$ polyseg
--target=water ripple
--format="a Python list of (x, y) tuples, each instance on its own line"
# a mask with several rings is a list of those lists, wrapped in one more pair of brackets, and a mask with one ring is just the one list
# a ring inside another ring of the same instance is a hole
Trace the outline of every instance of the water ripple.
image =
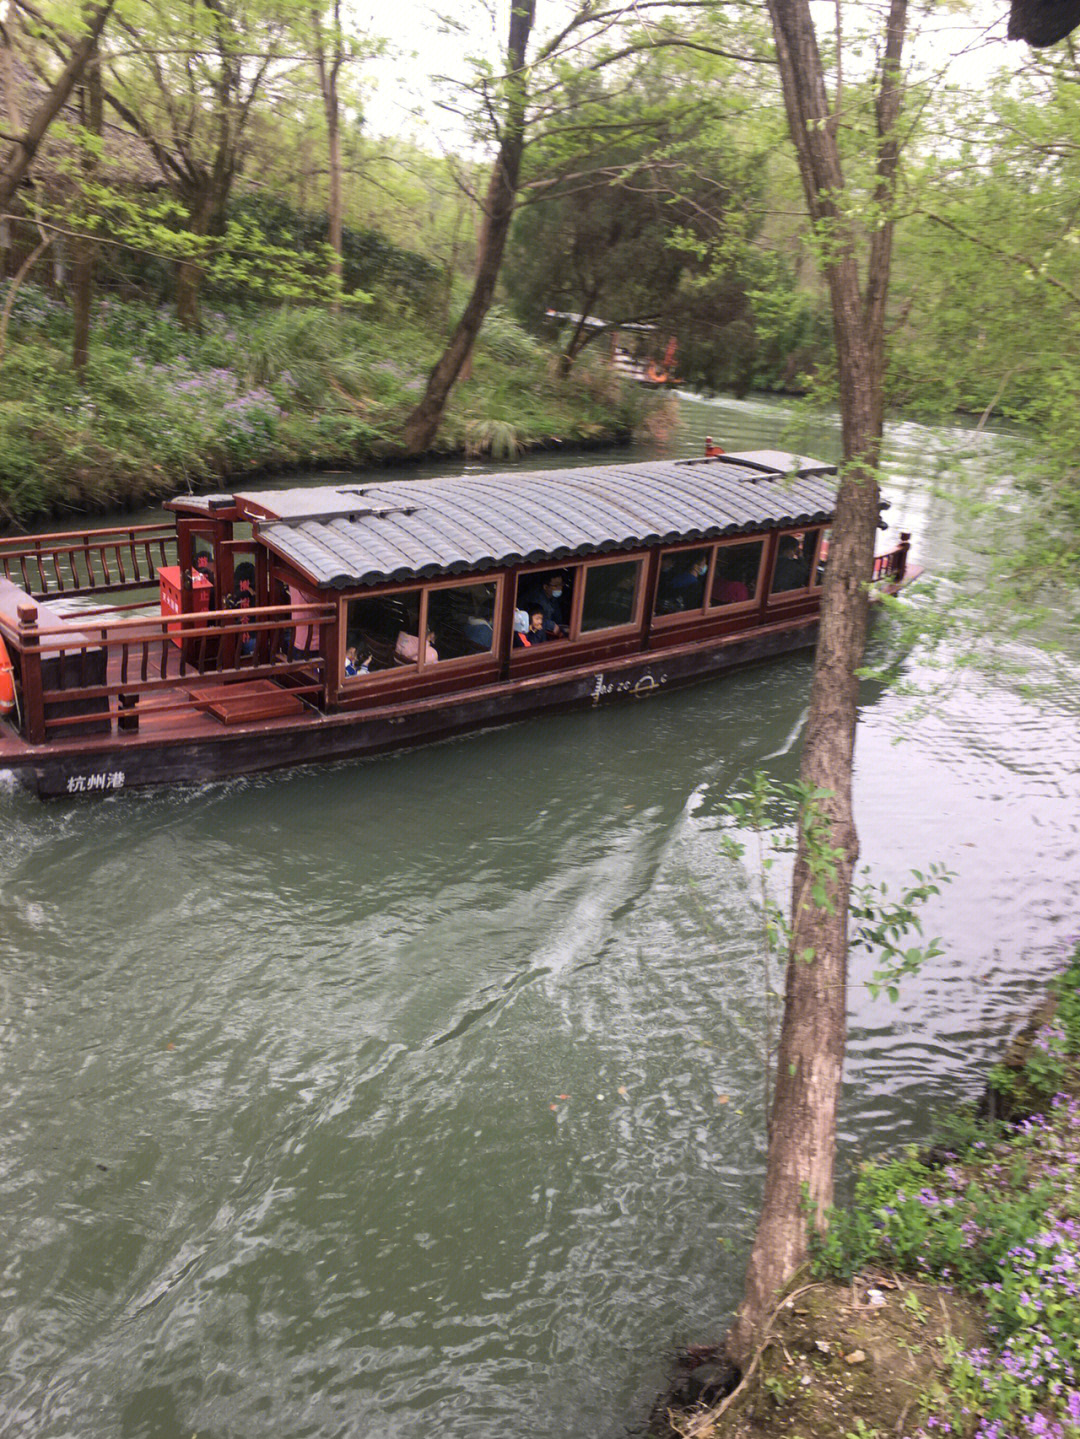
[[(794, 778), (810, 661), (798, 657), (644, 705), (550, 718), (394, 758), (81, 805), (40, 806), (8, 792), (0, 908), (0, 1297), (0, 1428), (17, 1439), (378, 1435), (382, 1438), (621, 1435), (649, 1408), (671, 1346), (717, 1333), (736, 1298), (762, 1177), (767, 993), (753, 875), (723, 850), (723, 804), (757, 766)], [(940, 859), (958, 875), (923, 917), (945, 950), (889, 1002), (869, 999), (870, 957), (853, 959), (842, 1146), (846, 1172), (860, 1154), (926, 1133), (930, 1112), (976, 1094), (983, 1070), (1056, 965), (1080, 904), (1080, 666), (1074, 653), (1051, 666), (1020, 645), (1024, 673), (978, 678), (959, 652), (901, 660), (907, 679), (950, 681), (928, 709), (867, 682), (856, 759), (856, 805), (865, 861), (894, 891), (910, 869)], [(890, 522), (917, 525), (926, 562), (962, 543), (926, 476), (946, 473), (969, 436), (904, 424), (892, 433)], [(687, 454), (707, 427), (748, 445), (776, 444), (790, 413), (757, 399), (688, 407)], [(805, 451), (836, 446), (835, 426), (800, 420)]]

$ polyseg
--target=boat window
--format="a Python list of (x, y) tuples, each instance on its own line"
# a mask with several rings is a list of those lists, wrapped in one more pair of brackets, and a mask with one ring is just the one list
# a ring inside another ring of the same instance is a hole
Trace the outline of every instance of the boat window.
[[(346, 650), (356, 647), (356, 664), (362, 673), (373, 673), (402, 666), (414, 667), (418, 665), (421, 591), (417, 589), (350, 600), (347, 605)], [(438, 658), (437, 648), (429, 641), (425, 653), (426, 663)]]
[(831, 534), (831, 527), (821, 532), (821, 538), (816, 562), (814, 566), (813, 582), (815, 586), (822, 584), (824, 580), (825, 571)]
[(493, 628), (497, 589), (495, 582), (484, 584), (452, 585), (430, 589), (428, 593), (427, 625), (435, 634), (434, 644), (441, 661), (492, 652), (494, 645)]
[(712, 607), (729, 606), (754, 600), (757, 595), (764, 545), (764, 540), (718, 547), (709, 602)]
[(580, 632), (584, 633), (631, 624), (634, 620), (642, 563), (639, 559), (588, 566), (585, 576), (585, 590), (581, 609)]
[(703, 608), (711, 546), (665, 554), (661, 559), (655, 609), (657, 616), (699, 610)]
[[(574, 596), (578, 577), (578, 567), (566, 567), (523, 574), (519, 580), (515, 600), (515, 609), (525, 616), (526, 637), (531, 645), (546, 640), (566, 639), (569, 635)], [(515, 638), (515, 647), (523, 647), (524, 642)], [(538, 622), (534, 618), (538, 613), (541, 617)]]
[(813, 531), (809, 535), (801, 533), (788, 533), (780, 536), (770, 592), (776, 594), (806, 588), (810, 582), (810, 570), (813, 559), (817, 532)]
[(215, 583), (214, 549), (211, 539), (195, 532), (192, 536), (192, 569), (203, 576), (211, 585)]
[[(256, 559), (255, 550), (233, 550), (232, 554), (233, 572), (233, 583), (231, 591), (225, 595), (222, 602), (224, 608), (241, 611), (253, 608), (258, 604)], [(249, 631), (242, 631), (232, 659), (254, 656), (257, 646), (257, 635)]]

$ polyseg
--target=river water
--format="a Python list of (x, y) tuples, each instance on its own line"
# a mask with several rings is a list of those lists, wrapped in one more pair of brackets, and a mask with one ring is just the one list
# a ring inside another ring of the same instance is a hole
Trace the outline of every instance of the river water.
[[(202, 1439), (320, 1436), (614, 1439), (642, 1422), (677, 1343), (718, 1336), (736, 1299), (762, 1177), (762, 976), (751, 870), (723, 856), (723, 802), (757, 768), (794, 778), (811, 662), (796, 656), (644, 704), (547, 718), (394, 757), (211, 786), (48, 806), (5, 790), (0, 905), (0, 1431), (6, 1436)], [(1080, 908), (1080, 663), (1064, 663), (1048, 697), (1033, 698), (1024, 680), (1048, 670), (1036, 652), (1013, 648), (1023, 670), (988, 679), (961, 665), (963, 650), (909, 655), (899, 667), (906, 680), (949, 680), (930, 706), (867, 682), (857, 750), (857, 812), (865, 861), (893, 888), (911, 867), (942, 860), (957, 877), (923, 917), (945, 949), (892, 1003), (865, 994), (870, 958), (854, 958), (842, 1160), (925, 1134), (931, 1113), (971, 1097), (1003, 1038), (1057, 965)], [(1007, 440), (903, 423), (889, 435), (891, 525), (914, 530), (916, 559), (942, 569), (964, 545), (936, 482), (952, 456), (1008, 473)], [(836, 427), (764, 401), (688, 401), (668, 452), (697, 453), (707, 429), (730, 449), (778, 444), (835, 455)]]

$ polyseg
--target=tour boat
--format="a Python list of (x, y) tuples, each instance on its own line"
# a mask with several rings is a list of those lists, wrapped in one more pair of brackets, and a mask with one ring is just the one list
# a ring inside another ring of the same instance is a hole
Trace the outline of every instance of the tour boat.
[[(369, 755), (555, 709), (646, 697), (815, 642), (837, 482), (835, 467), (786, 452), (757, 451), (694, 459), (406, 481), (353, 479), (336, 485), (183, 496), (168, 502), (171, 522), (0, 540), (0, 675), (7, 674), (12, 703), (0, 723), (0, 768), (43, 795), (108, 793), (138, 785), (200, 782), (280, 767)], [(908, 534), (875, 560), (870, 585), (893, 593), (909, 578)]]

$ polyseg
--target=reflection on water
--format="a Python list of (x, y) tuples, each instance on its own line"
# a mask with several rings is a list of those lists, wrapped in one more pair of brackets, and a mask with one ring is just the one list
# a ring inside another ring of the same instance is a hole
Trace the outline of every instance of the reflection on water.
[[(374, 1436), (619, 1435), (648, 1407), (675, 1341), (716, 1334), (735, 1299), (760, 1181), (762, 978), (749, 874), (722, 855), (722, 801), (761, 764), (778, 780), (795, 776), (810, 660), (798, 656), (694, 689), (616, 708), (548, 718), (386, 759), (86, 805), (46, 805), (6, 792), (0, 971), (3, 1134), (0, 1428), (24, 1436)], [(926, 918), (946, 950), (892, 1005), (865, 996), (869, 958), (855, 961), (844, 1145), (851, 1155), (924, 1132), (929, 1110), (973, 1093), (978, 1072), (1051, 969), (1078, 908), (1080, 670), (1048, 702), (1029, 701), (1015, 681), (956, 680), (934, 710), (917, 718), (897, 695), (867, 684), (857, 754), (857, 808), (865, 860), (888, 882), (935, 858), (958, 873)], [(929, 480), (964, 434), (905, 425), (892, 436), (890, 523), (915, 530), (920, 562), (938, 564), (959, 542)], [(687, 402), (681, 452), (697, 454), (706, 429), (734, 449), (782, 442), (818, 454), (836, 447), (828, 427), (798, 439), (782, 405)]]

